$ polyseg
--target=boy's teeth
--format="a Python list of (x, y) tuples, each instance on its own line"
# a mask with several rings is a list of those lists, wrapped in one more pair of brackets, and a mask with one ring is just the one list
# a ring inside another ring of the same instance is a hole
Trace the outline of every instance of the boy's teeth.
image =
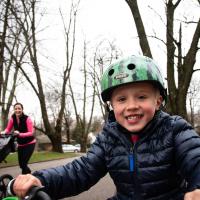
[(129, 116), (128, 119), (130, 120), (138, 118), (138, 116)]

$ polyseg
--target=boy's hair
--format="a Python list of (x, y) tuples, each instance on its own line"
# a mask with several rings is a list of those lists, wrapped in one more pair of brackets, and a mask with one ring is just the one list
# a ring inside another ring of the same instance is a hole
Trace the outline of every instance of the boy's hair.
[(135, 55), (128, 57), (120, 60), (110, 65), (106, 71), (104, 73), (101, 80), (101, 96), (103, 101), (105, 102), (110, 101), (113, 89), (122, 85), (129, 84), (127, 83), (142, 82), (146, 81), (150, 82), (160, 90), (160, 94), (161, 94), (165, 102), (166, 102), (167, 98), (167, 93), (166, 88), (165, 88), (163, 79), (158, 66), (152, 59), (145, 56), (133, 56)]

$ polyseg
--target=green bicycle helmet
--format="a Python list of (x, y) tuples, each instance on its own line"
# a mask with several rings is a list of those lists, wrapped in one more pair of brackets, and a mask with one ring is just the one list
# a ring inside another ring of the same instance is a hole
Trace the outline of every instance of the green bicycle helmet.
[(110, 100), (113, 89), (114, 89), (119, 86), (130, 83), (136, 82), (149, 81), (156, 85), (159, 89), (161, 94), (162, 95), (165, 102), (166, 102), (167, 96), (166, 88), (164, 86), (164, 82), (158, 66), (157, 65), (152, 59), (145, 56), (133, 56), (135, 55), (128, 57), (121, 60), (115, 63), (110, 65), (106, 71), (104, 73), (101, 80), (101, 96), (103, 101), (106, 102)]

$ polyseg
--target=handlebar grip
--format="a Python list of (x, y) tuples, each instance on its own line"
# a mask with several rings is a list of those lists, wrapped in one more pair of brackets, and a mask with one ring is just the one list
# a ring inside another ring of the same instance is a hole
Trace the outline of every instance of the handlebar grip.
[(43, 191), (43, 189), (44, 187), (33, 186), (29, 191), (28, 194), (24, 199), (27, 200), (39, 200), (37, 199), (42, 200), (51, 200), (51, 199), (48, 194)]
[[(51, 200), (51, 199), (48, 194), (41, 190), (42, 191), (39, 191), (36, 193), (35, 200), (41, 199), (42, 200)], [(34, 200), (34, 199), (33, 198), (33, 200)]]
[(1, 132), (0, 137), (3, 138), (7, 137), (7, 134), (6, 133), (2, 133)]
[(9, 136), (14, 137), (18, 135), (13, 132), (9, 132), (11, 133), (0, 133), (0, 137), (4, 138), (11, 137)]
[[(34, 186), (33, 187), (29, 189), (28, 193), (25, 197), (24, 200), (51, 200), (51, 199), (48, 194), (43, 191), (43, 188), (45, 187)], [(15, 179), (13, 179), (8, 183), (7, 190), (7, 194), (11, 196), (16, 196), (16, 195), (13, 190), (13, 186)]]

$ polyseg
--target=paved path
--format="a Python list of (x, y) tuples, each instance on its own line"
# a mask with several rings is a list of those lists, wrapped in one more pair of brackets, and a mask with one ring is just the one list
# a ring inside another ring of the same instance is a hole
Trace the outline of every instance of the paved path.
[[(110, 175), (106, 175), (105, 177), (101, 179), (98, 183), (87, 191), (82, 193), (79, 195), (72, 197), (62, 199), (64, 200), (106, 200), (107, 198), (112, 196), (115, 192), (115, 187), (113, 183), (113, 182), (109, 176)], [(33, 171), (45, 168), (58, 166), (59, 165), (65, 164), (72, 161), (75, 158), (72, 158), (68, 159), (64, 159), (53, 161), (43, 162), (31, 164), (29, 165), (32, 171)], [(21, 173), (18, 166), (17, 166), (15, 167), (0, 168), (0, 175), (8, 173), (9, 174), (13, 175), (14, 177)]]

